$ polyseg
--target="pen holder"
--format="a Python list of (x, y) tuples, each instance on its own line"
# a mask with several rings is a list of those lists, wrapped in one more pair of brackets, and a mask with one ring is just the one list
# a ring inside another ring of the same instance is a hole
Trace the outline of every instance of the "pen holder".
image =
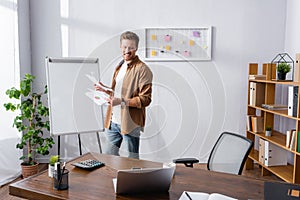
[(69, 186), (68, 181), (68, 176), (69, 172), (66, 168), (63, 173), (59, 175), (58, 175), (57, 171), (54, 171), (53, 177), (54, 183), (54, 189), (59, 190), (64, 190), (68, 189)]

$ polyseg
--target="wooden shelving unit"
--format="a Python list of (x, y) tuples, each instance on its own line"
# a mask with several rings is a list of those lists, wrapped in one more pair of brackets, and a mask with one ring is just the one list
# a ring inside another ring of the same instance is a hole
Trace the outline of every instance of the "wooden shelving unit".
[[(252, 170), (254, 163), (258, 163), (261, 167), (261, 175), (263, 176), (273, 174), (277, 176), (283, 180), (290, 183), (295, 183), (300, 184), (300, 154), (297, 150), (298, 142), (298, 131), (300, 131), (300, 114), (299, 110), (300, 94), (298, 90), (298, 98), (297, 117), (289, 116), (287, 110), (270, 110), (263, 108), (259, 106), (254, 106), (250, 105), (250, 83), (252, 82), (261, 83), (265, 84), (264, 101), (265, 104), (274, 104), (276, 96), (275, 92), (277, 84), (286, 85), (299, 86), (300, 84), (298, 82), (284, 81), (276, 81), (276, 65), (270, 63), (262, 65), (262, 73), (260, 74), (266, 75), (266, 80), (248, 80), (248, 98), (247, 115), (256, 115), (257, 111), (259, 111), (261, 116), (264, 118), (263, 129), (264, 131), (267, 125), (268, 126), (274, 127), (274, 116), (280, 116), (291, 120), (295, 120), (296, 127), (294, 127), (296, 130), (296, 151), (286, 147), (286, 134), (278, 132), (273, 130), (271, 137), (265, 136), (265, 132), (259, 132), (247, 131), (247, 137), (253, 141), (257, 142), (256, 138), (261, 138), (268, 141), (289, 152), (293, 155), (294, 161), (294, 165), (273, 166), (271, 167), (265, 166), (264, 163), (259, 162), (259, 152), (253, 146), (253, 148), (246, 162), (246, 170)], [(254, 63), (249, 63), (249, 75), (258, 75), (258, 64)]]

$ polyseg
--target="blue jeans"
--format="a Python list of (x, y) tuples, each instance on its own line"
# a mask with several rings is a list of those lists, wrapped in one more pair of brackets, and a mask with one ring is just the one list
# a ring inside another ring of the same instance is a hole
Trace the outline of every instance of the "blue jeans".
[(139, 147), (140, 135), (141, 127), (138, 127), (129, 133), (125, 135), (121, 134), (121, 129), (120, 125), (112, 122), (110, 128), (105, 130), (107, 141), (108, 139), (107, 147), (105, 152), (106, 154), (117, 155), (119, 156), (119, 151), (121, 144), (124, 138), (124, 145), (126, 150), (129, 154), (128, 157), (133, 158), (139, 159)]

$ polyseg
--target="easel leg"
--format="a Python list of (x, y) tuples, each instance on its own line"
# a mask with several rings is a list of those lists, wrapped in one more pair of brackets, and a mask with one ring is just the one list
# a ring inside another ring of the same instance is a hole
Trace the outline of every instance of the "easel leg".
[(102, 154), (101, 142), (100, 139), (99, 132), (96, 132), (98, 142), (100, 153)]
[(60, 135), (58, 135), (58, 149), (57, 153), (60, 158)]
[(79, 148), (80, 155), (82, 155), (81, 141), (80, 134), (78, 134), (78, 138)]

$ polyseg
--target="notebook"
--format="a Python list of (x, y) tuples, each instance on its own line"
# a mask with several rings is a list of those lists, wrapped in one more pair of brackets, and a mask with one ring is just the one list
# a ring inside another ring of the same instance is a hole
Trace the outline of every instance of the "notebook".
[(175, 170), (175, 165), (161, 168), (148, 168), (136, 169), (122, 170), (118, 170), (117, 174), (117, 178), (113, 179), (114, 188), (116, 194), (135, 194), (153, 192), (159, 192), (161, 193), (168, 192)]

